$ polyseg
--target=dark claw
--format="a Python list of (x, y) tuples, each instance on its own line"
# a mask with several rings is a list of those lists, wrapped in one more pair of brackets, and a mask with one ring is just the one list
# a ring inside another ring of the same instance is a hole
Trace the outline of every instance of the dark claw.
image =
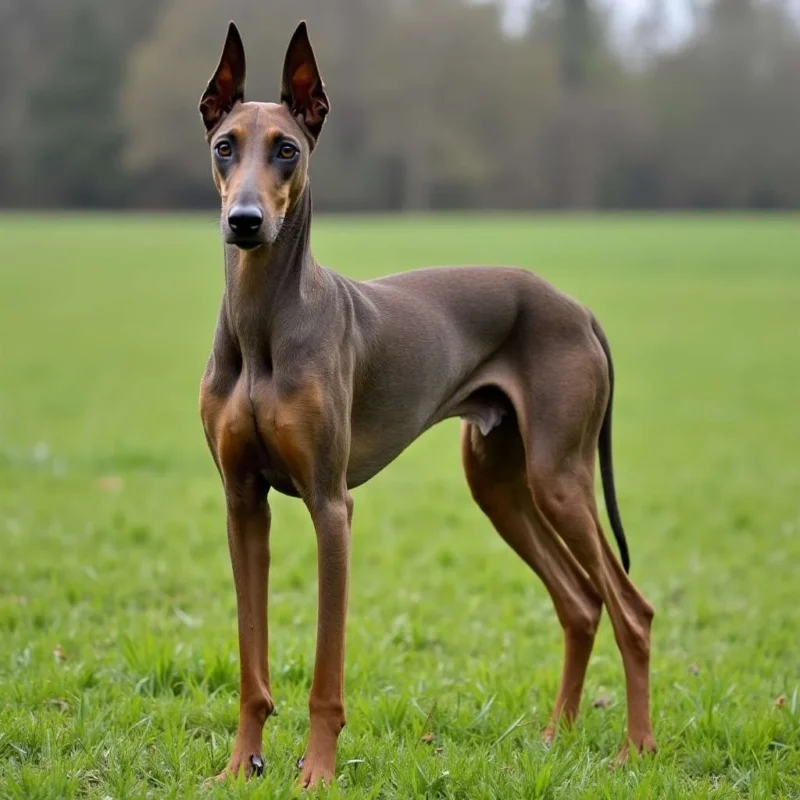
[(259, 777), (263, 776), (264, 770), (264, 765), (263, 756), (254, 754), (250, 756), (250, 762), (255, 776)]

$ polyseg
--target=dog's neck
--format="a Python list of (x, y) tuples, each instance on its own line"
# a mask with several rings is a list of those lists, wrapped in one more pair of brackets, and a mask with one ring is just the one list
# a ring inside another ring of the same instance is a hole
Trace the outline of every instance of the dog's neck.
[(287, 215), (274, 242), (247, 252), (229, 244), (225, 249), (225, 301), (228, 318), (244, 355), (247, 350), (269, 348), (282, 328), (291, 328), (293, 321), (305, 313), (318, 298), (323, 278), (322, 271), (311, 254), (310, 239), (312, 204), (310, 183), (306, 182), (303, 193)]

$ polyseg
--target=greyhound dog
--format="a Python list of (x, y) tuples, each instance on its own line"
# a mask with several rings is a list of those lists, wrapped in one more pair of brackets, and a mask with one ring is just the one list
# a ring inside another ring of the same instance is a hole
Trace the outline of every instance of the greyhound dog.
[[(427, 268), (360, 283), (318, 266), (309, 249), (312, 204), (308, 167), (330, 106), (304, 22), (294, 32), (286, 52), (279, 103), (244, 102), (245, 52), (237, 28), (231, 22), (218, 66), (199, 101), (221, 206), (221, 229), (225, 244), (225, 286), (212, 351), (201, 384), (200, 409), (205, 435), (224, 487), (229, 545), (237, 598), (240, 669), (239, 725), (230, 761), (221, 775), (262, 773), (262, 728), (274, 708), (268, 665), (267, 596), (270, 522), (269, 489), (301, 498), (309, 510), (317, 537), (319, 590), (316, 658), (309, 701), (310, 732), (298, 782), (307, 787), (334, 780), (337, 739), (345, 723), (343, 683), (352, 499), (349, 490), (369, 480), (431, 426), (447, 418), (462, 417), (461, 452), (470, 493), (501, 536), (546, 585), (565, 634), (563, 675), (546, 737), (554, 737), (559, 720), (574, 721), (603, 603), (608, 611), (625, 670), (628, 735), (620, 756), (624, 758), (630, 744), (642, 752), (655, 750), (649, 711), (649, 661), (652, 608), (628, 578), (628, 553), (615, 496), (611, 454), (612, 365), (608, 342), (591, 312), (528, 270), (490, 266)], [(621, 552), (621, 565), (602, 533), (593, 489), (597, 451), (609, 519)]]

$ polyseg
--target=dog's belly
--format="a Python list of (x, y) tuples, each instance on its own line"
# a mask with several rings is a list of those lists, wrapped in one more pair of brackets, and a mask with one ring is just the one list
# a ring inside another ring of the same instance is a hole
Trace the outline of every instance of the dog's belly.
[(397, 414), (394, 404), (385, 409), (384, 424), (370, 424), (354, 415), (351, 425), (352, 434), (347, 476), (348, 487), (353, 488), (366, 482), (396, 459), (403, 451), (430, 428), (446, 419), (459, 417), (477, 426), (482, 434), (486, 435), (515, 415), (512, 404), (503, 390), (504, 374), (491, 362), (483, 365), (454, 389), (440, 392), (433, 400), (431, 394), (426, 397), (430, 405), (424, 416), (417, 417), (407, 414)]

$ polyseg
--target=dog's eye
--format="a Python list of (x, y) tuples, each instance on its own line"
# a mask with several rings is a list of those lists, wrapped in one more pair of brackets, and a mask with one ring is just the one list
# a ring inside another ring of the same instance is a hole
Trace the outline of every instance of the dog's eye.
[(286, 142), (279, 147), (277, 154), (279, 159), (286, 160), (292, 160), (299, 152), (296, 146), (290, 143)]
[(232, 148), (229, 142), (225, 141), (221, 141), (216, 144), (214, 149), (217, 155), (222, 158), (229, 158), (232, 154)]

